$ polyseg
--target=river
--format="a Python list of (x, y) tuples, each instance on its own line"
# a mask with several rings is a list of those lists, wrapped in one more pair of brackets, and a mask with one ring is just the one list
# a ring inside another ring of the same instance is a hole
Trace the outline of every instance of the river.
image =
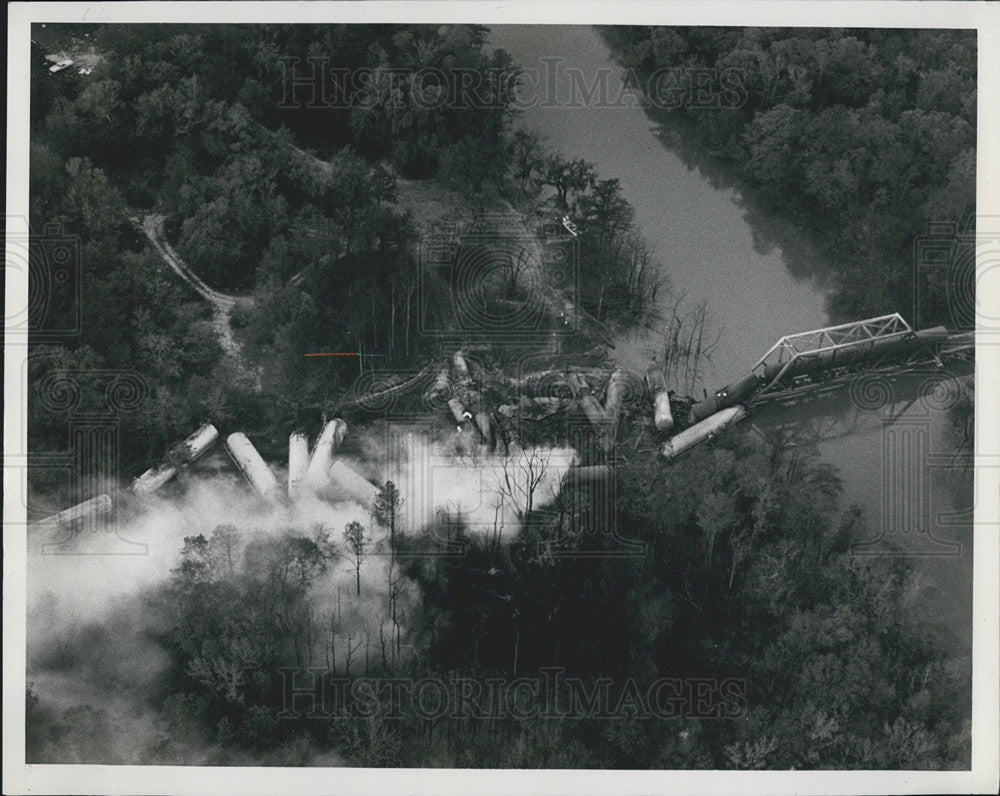
[[(650, 116), (622, 89), (622, 71), (597, 31), (589, 26), (493, 26), (487, 44), (505, 49), (529, 75), (521, 99), (523, 125), (543, 135), (546, 147), (591, 162), (601, 178), (619, 178), (624, 197), (634, 206), (637, 225), (654, 250), (676, 293), (684, 293), (691, 304), (706, 298), (714, 332), (720, 336), (703, 379), (708, 390), (725, 385), (742, 375), (782, 336), (829, 325), (823, 274), (830, 270), (822, 257), (786, 223), (762, 211), (740, 190), (728, 164), (698, 152), (669, 121)], [(844, 503), (855, 503), (865, 512), (870, 527), (886, 531), (873, 537), (870, 553), (906, 552), (936, 582), (941, 621), (951, 624), (963, 645), (971, 643), (972, 527), (968, 517), (940, 518), (971, 505), (971, 488), (951, 482), (945, 471), (962, 458), (949, 431), (948, 403), (955, 393), (952, 380), (932, 391), (940, 376), (932, 372), (889, 380), (864, 401), (841, 391), (812, 410), (802, 406), (769, 409), (752, 419), (761, 435), (788, 434), (838, 468), (844, 487)], [(656, 334), (617, 339), (616, 358), (640, 373), (660, 345)], [(589, 101), (570, 102), (574, 71), (578, 79), (576, 99), (606, 76), (605, 102), (598, 90)]]
[[(547, 144), (568, 156), (581, 157), (593, 163), (600, 177), (619, 179), (623, 193), (635, 208), (636, 222), (667, 271), (676, 291), (687, 295), (691, 303), (708, 296), (715, 331), (721, 335), (706, 374), (709, 383), (725, 384), (737, 378), (782, 335), (826, 325), (825, 290), (811, 277), (795, 277), (784, 250), (767, 243), (749, 223), (742, 195), (733, 187), (716, 187), (697, 169), (689, 168), (678, 154), (660, 143), (664, 131), (638, 107), (609, 107), (617, 97), (625, 103), (619, 68), (598, 33), (590, 27), (505, 26), (492, 28), (489, 42), (508, 51), (520, 67), (540, 74), (537, 92), (529, 81), (523, 94), (523, 124), (543, 134)], [(572, 70), (577, 70), (585, 86), (606, 74), (609, 103), (592, 102), (570, 107)], [(555, 92), (548, 93), (549, 75), (555, 75)], [(647, 341), (650, 356), (655, 343)]]

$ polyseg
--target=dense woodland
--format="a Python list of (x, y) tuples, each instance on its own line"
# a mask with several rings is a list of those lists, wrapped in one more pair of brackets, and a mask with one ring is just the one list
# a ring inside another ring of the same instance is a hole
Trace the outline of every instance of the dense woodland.
[[(651, 103), (692, 121), (704, 150), (733, 160), (756, 197), (803, 229), (829, 253), (836, 268), (832, 311), (846, 321), (902, 309), (907, 317), (915, 317), (913, 282), (919, 256), (915, 244), (931, 223), (951, 225), (955, 231), (969, 233), (975, 229), (977, 52), (975, 31), (903, 29), (899, 30), (621, 27), (603, 28), (605, 37), (640, 88), (654, 86)], [(924, 285), (919, 316), (926, 322), (956, 326), (947, 297), (971, 292), (972, 272), (964, 268), (950, 288), (946, 280)], [(726, 96), (710, 91), (700, 102), (694, 91), (682, 96), (668, 87), (685, 84), (681, 78), (668, 79), (674, 69), (715, 70), (711, 86), (727, 81), (740, 89)], [(653, 75), (666, 75), (662, 82), (650, 79)]]
[[(558, 718), (437, 719), (343, 700), (333, 717), (288, 717), (281, 673), (324, 658), (330, 601), (327, 573), (373, 554), (359, 528), (294, 528), (266, 538), (233, 526), (191, 529), (177, 565), (113, 631), (99, 623), (63, 630), (36, 647), (28, 667), (106, 687), (122, 633), (133, 632), (167, 656), (166, 674), (127, 693), (156, 717), (157, 739), (122, 756), (122, 718), (110, 704), (62, 710), (37, 683), (27, 694), (29, 762), (90, 762), (716, 768), (961, 768), (969, 765), (970, 669), (951, 628), (928, 619), (932, 589), (899, 558), (853, 556), (851, 546), (867, 534), (864, 519), (844, 504), (835, 472), (812, 456), (771, 451), (757, 438), (735, 435), (668, 467), (656, 458), (651, 432), (637, 420), (621, 452), (612, 516), (618, 537), (594, 520), (587, 496), (567, 490), (551, 505), (522, 515), (523, 527), (509, 543), (483, 536), (454, 517), (440, 517), (434, 535), (397, 534), (395, 514), (409, 510), (386, 489), (374, 521), (390, 532), (386, 635), (330, 676), (515, 680), (555, 666), (589, 692), (610, 682), (606, 709), (563, 690)], [(31, 225), (34, 235), (54, 224), (80, 240), (83, 281), (81, 334), (33, 344), (32, 382), (65, 371), (133, 368), (147, 379), (154, 400), (123, 416), (125, 472), (141, 470), (204, 419), (245, 428), (262, 447), (283, 445), (291, 428), (318, 421), (324, 401), (343, 392), (357, 374), (353, 362), (307, 369), (302, 354), (311, 350), (382, 350), (394, 365), (421, 363), (437, 349), (419, 333), (410, 302), (420, 273), (417, 226), (394, 202), (401, 178), (447, 186), (476, 208), (498, 202), (573, 220), (580, 229), (581, 304), (595, 319), (620, 327), (648, 321), (648, 299), (659, 286), (642, 265), (650, 259), (615, 180), (568, 153), (547, 152), (509, 109), (509, 83), (485, 81), (491, 101), (426, 107), (389, 79), (389, 68), (437, 66), (447, 82), (427, 90), (461, 93), (460, 67), (496, 74), (513, 68), (506, 54), (484, 52), (482, 29), (463, 26), (106, 26), (87, 29), (103, 59), (91, 75), (49, 74), (41, 46), (32, 49)], [(741, 109), (699, 115), (699, 129), (738, 163), (775, 205), (839, 250), (865, 280), (863, 291), (841, 273), (840, 309), (862, 317), (886, 309), (902, 286), (908, 241), (926, 218), (967, 213), (974, 176), (975, 42), (962, 34), (893, 31), (841, 34), (632, 28), (612, 36), (625, 62), (641, 72), (659, 65), (737, 63), (747, 70), (751, 98)], [(247, 297), (232, 318), (245, 357), (262, 373), (259, 388), (219, 345), (207, 307), (165, 266), (129, 218), (162, 212), (171, 244), (210, 286)], [(288, 108), (282, 58), (328, 58), (332, 67), (370, 68), (379, 79), (336, 89), (354, 97), (347, 107)], [(645, 714), (640, 695), (665, 678), (737, 683), (717, 717), (704, 715), (690, 694), (673, 717)], [(35, 452), (65, 448), (65, 418), (33, 398), (29, 403), (29, 443)], [(812, 62), (822, 49), (824, 69), (790, 81), (761, 53)], [(72, 297), (53, 293), (45, 323), (64, 329)], [(403, 627), (395, 620), (404, 585), (420, 596)], [(461, 555), (425, 556), (442, 536)], [(42, 473), (31, 476), (37, 492), (57, 489)], [(103, 399), (84, 385), (83, 408)], [(357, 604), (372, 596), (357, 575)]]
[[(656, 282), (648, 249), (633, 229), (631, 210), (613, 178), (601, 179), (587, 162), (544, 150), (535, 134), (517, 127), (509, 105), (516, 72), (505, 52), (484, 53), (482, 29), (468, 26), (163, 26), (88, 27), (88, 38), (103, 56), (92, 74), (49, 73), (41, 44), (32, 47), (31, 227), (36, 237), (49, 230), (80, 239), (82, 300), (77, 304), (56, 285), (37, 330), (73, 329), (74, 311), (84, 319), (81, 334), (47, 335), (43, 342), (61, 344), (59, 353), (37, 349), (31, 379), (65, 371), (135, 367), (156, 399), (121, 419), (130, 442), (122, 468), (132, 475), (202, 421), (233, 421), (264, 439), (286, 436), (296, 426), (318, 424), (320, 413), (358, 377), (358, 360), (310, 361), (302, 355), (314, 351), (372, 351), (388, 356), (388, 367), (411, 367), (436, 350), (435, 338), (420, 335), (419, 295), (441, 289), (423, 266), (413, 220), (394, 203), (397, 177), (433, 180), (457, 196), (455, 213), (466, 220), (484, 207), (519, 207), (555, 221), (569, 211), (585, 228), (579, 262), (582, 307), (600, 319), (624, 326), (644, 321), (656, 296)], [(165, 216), (166, 239), (209, 286), (247, 298), (233, 311), (230, 322), (246, 356), (239, 367), (223, 356), (210, 327), (210, 310), (169, 271), (130, 220), (155, 211)], [(35, 451), (62, 446), (61, 421), (35, 402), (30, 427)], [(326, 64), (330, 75), (319, 85), (290, 85), (309, 77), (312, 63)], [(415, 69), (434, 67), (440, 83), (407, 85)], [(371, 70), (369, 80), (352, 80), (337, 72), (347, 67)], [(447, 307), (440, 307), (436, 328), (455, 324)], [(469, 69), (485, 76), (481, 85), (463, 88)], [(514, 262), (510, 290), (523, 291)], [(259, 386), (246, 374), (256, 367)], [(87, 393), (85, 405), (103, 398)]]

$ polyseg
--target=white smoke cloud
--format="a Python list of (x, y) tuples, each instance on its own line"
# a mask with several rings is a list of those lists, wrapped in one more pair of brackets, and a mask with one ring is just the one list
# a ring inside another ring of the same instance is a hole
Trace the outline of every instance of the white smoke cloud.
[[(390, 581), (396, 590), (396, 613), (406, 657), (405, 631), (419, 604), (419, 587), (402, 575), (397, 561), (392, 569), (386, 530), (375, 522), (370, 508), (350, 500), (330, 500), (337, 490), (305, 495), (293, 503), (268, 504), (254, 494), (240, 477), (216, 474), (200, 477), (192, 472), (172, 495), (127, 500), (120, 508), (112, 533), (96, 532), (73, 539), (72, 549), (51, 545), (58, 534), (43, 530), (28, 535), (28, 677), (46, 703), (60, 710), (101, 704), (132, 742), (115, 746), (117, 756), (131, 760), (164, 729), (144, 701), (170, 663), (164, 651), (149, 635), (156, 618), (143, 614), (143, 595), (165, 583), (180, 560), (185, 536), (209, 535), (220, 525), (234, 526), (244, 540), (263, 537), (278, 539), (291, 534), (311, 537), (322, 527), (340, 553), (311, 589), (319, 639), (311, 665), (332, 666), (342, 675), (350, 655), (352, 674), (379, 665), (392, 649), (393, 625), (389, 601)], [(363, 436), (358, 447), (369, 455), (364, 461), (337, 456), (357, 472), (380, 483), (392, 478), (404, 499), (398, 532), (419, 536), (441, 511), (463, 520), (472, 533), (497, 531), (506, 538), (517, 532), (528, 504), (537, 510), (553, 500), (567, 471), (578, 459), (573, 449), (531, 449), (507, 456), (486, 453), (462, 434), (434, 440), (424, 433), (409, 433), (400, 453), (392, 454)], [(365, 526), (367, 546), (361, 562), (359, 596), (354, 558), (343, 539), (344, 527), (354, 520)], [(114, 700), (104, 692), (116, 688)]]

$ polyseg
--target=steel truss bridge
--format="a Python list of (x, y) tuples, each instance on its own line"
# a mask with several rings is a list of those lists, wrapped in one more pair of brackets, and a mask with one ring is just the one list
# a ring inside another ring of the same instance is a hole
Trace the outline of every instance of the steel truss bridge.
[[(680, 455), (681, 437), (684, 451), (704, 441), (756, 410), (802, 405), (794, 423), (823, 423), (823, 416), (832, 415), (837, 396), (848, 385), (852, 392), (867, 379), (887, 381), (887, 377), (922, 372), (936, 377), (925, 384), (955, 383), (944, 361), (954, 362), (967, 375), (973, 371), (975, 332), (950, 332), (942, 327), (916, 331), (897, 313), (786, 336), (773, 345), (741, 379), (690, 407), (673, 439), (676, 443), (670, 456)], [(290, 440), (290, 456), (295, 448), (299, 471), (315, 460), (319, 475), (338, 481), (362, 503), (370, 502), (376, 487), (331, 458), (342, 436), (328, 430), (343, 420), (330, 421), (310, 458), (305, 438)], [(155, 491), (214, 442), (218, 432), (208, 423), (180, 445), (184, 454), (149, 470), (132, 487), (137, 494)], [(590, 422), (613, 443), (622, 400), (622, 374), (618, 369), (609, 377), (603, 406), (588, 388), (577, 397)], [(264, 496), (271, 496), (277, 485), (268, 467), (240, 432), (228, 438), (227, 447), (253, 487)], [(112, 499), (104, 493), (42, 521), (42, 525), (64, 525), (95, 514), (106, 514), (112, 510)], [(656, 427), (664, 432), (673, 427), (666, 387), (647, 385)], [(485, 440), (492, 436), (486, 406), (474, 417)], [(455, 365), (459, 381), (469, 379), (466, 364), (456, 352)], [(460, 426), (472, 426), (471, 413), (452, 409)], [(794, 432), (786, 421), (773, 430), (777, 437)], [(925, 387), (919, 387), (914, 395), (900, 395), (911, 403), (919, 397), (927, 397)], [(873, 408), (860, 399), (859, 408)], [(661, 423), (661, 410), (670, 425)]]
[(761, 385), (746, 402), (751, 409), (777, 403), (795, 403), (808, 396), (818, 396), (841, 389), (864, 373), (901, 375), (928, 371), (929, 366), (943, 370), (945, 361), (958, 360), (972, 364), (974, 355), (974, 331), (952, 333), (930, 329), (925, 341), (898, 313), (781, 337), (749, 371), (759, 378)]

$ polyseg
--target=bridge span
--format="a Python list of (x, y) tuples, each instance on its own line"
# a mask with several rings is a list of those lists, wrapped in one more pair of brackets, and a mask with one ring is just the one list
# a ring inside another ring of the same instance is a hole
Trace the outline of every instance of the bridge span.
[[(903, 374), (931, 368), (943, 371), (946, 360), (974, 361), (975, 332), (950, 332), (942, 326), (916, 331), (897, 312), (889, 315), (789, 335), (776, 342), (743, 377), (699, 401), (673, 394), (656, 368), (647, 373), (644, 387), (645, 411), (662, 440), (661, 456), (674, 460), (765, 407), (796, 403), (840, 390), (860, 373)], [(595, 428), (599, 445), (608, 453), (613, 446), (627, 386), (625, 374), (618, 368), (603, 374), (604, 388), (600, 389), (601, 372), (568, 370), (563, 376), (570, 398), (529, 397), (520, 386), (516, 402), (497, 407), (490, 406), (484, 390), (471, 379), (469, 366), (460, 351), (438, 373), (424, 395), (427, 406), (445, 405), (458, 433), (479, 441), (483, 450), (516, 453), (521, 447), (509, 421), (513, 414), (529, 421), (577, 407)], [(331, 457), (347, 427), (339, 419), (327, 422), (327, 429), (342, 430), (326, 444), (323, 435), (311, 457), (300, 433), (291, 435), (289, 497), (296, 495), (303, 472), (321, 469), (317, 480), (342, 486), (341, 490), (370, 502), (376, 487), (355, 474), (345, 472), (346, 465)], [(219, 435), (215, 427), (207, 423), (167, 455), (167, 460), (145, 472), (133, 485), (132, 493), (140, 497), (157, 491), (209, 448)], [(253, 488), (269, 501), (277, 498), (278, 486), (268, 467), (241, 432), (233, 432), (227, 439), (227, 449)], [(59, 527), (97, 513), (109, 513), (113, 498), (102, 494), (36, 524)], [(431, 366), (393, 390), (419, 386)]]

